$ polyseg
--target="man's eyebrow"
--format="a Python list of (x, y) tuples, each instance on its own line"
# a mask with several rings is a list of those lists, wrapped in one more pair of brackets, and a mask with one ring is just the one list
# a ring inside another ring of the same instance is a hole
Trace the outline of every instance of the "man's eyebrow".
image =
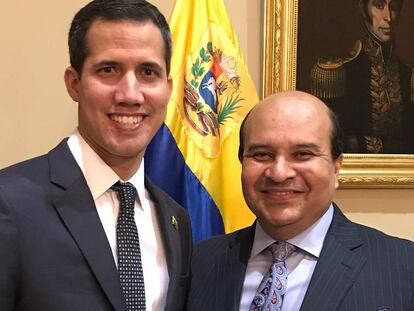
[(313, 143), (300, 143), (295, 145), (296, 148), (305, 148), (314, 149), (318, 149), (321, 147), (317, 144)]
[(119, 64), (118, 62), (111, 60), (102, 60), (98, 62), (94, 64), (93, 63), (93, 67), (108, 66), (115, 66)]
[(147, 61), (148, 62), (144, 62), (140, 64), (139, 63), (139, 67), (152, 69), (163, 70), (163, 67), (159, 64), (155, 62)]
[(262, 149), (269, 148), (269, 145), (265, 144), (249, 144), (251, 145), (245, 146), (248, 148), (245, 148), (249, 150)]
[[(93, 67), (110, 66), (116, 66), (120, 65), (120, 62), (113, 60), (104, 60), (106, 59), (98, 61), (94, 65), (93, 63)], [(144, 68), (157, 69), (161, 70), (162, 68), (162, 66), (155, 62), (147, 61), (149, 62), (145, 62), (138, 64), (138, 67)]]
[[(314, 143), (299, 143), (294, 145), (297, 148), (304, 148), (319, 149), (320, 147), (318, 144)], [(269, 145), (267, 144), (250, 144), (249, 146), (245, 146), (250, 150), (254, 149), (269, 148)]]

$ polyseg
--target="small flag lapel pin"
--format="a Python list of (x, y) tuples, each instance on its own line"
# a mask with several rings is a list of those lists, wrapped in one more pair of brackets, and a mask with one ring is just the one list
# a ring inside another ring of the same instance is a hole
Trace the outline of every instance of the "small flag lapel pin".
[(174, 217), (176, 216), (172, 216), (171, 219), (171, 224), (173, 225), (174, 229), (178, 229), (178, 222), (176, 218)]

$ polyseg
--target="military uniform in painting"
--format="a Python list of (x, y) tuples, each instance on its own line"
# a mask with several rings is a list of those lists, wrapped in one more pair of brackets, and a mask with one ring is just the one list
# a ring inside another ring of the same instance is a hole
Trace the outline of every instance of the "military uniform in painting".
[(338, 114), (345, 133), (345, 152), (366, 153), (414, 153), (414, 95), (413, 84), (414, 78), (412, 68), (403, 64), (393, 52), (393, 45), (385, 46), (373, 35), (368, 30), (364, 37), (356, 42), (348, 57), (334, 60), (319, 60), (312, 70), (311, 77), (311, 92), (323, 100)]

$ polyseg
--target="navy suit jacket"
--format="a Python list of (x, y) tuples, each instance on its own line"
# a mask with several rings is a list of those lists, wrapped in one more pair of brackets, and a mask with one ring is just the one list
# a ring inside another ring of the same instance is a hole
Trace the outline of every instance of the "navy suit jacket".
[[(414, 311), (414, 243), (409, 241), (388, 236), (374, 229), (353, 223), (344, 216), (339, 209), (335, 206), (333, 221), (329, 229), (319, 258), (310, 283), (300, 310), (305, 311), (364, 311), (375, 310)], [(245, 273), (249, 258), (254, 237), (255, 225), (227, 235), (215, 237), (195, 246), (192, 261), (192, 277), (187, 305), (187, 310), (194, 310), (201, 311), (205, 310), (226, 311), (239, 310), (239, 306)]]
[[(108, 241), (96, 210), (92, 196), (82, 173), (64, 140), (54, 149), (46, 155), (20, 163), (0, 171), (0, 310), (51, 311), (111, 310), (122, 311), (126, 309), (118, 274)], [(191, 232), (188, 216), (183, 209), (162, 191), (146, 179), (145, 184), (154, 202), (164, 242), (169, 276), (169, 283), (165, 310), (183, 310), (188, 286), (190, 258), (192, 249)], [(178, 224), (172, 225), (172, 217), (176, 218)]]

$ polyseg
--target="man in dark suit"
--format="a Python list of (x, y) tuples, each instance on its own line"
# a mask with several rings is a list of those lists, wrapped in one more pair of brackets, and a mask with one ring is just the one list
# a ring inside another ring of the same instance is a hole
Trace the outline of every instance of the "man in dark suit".
[(192, 259), (192, 278), (187, 305), (187, 310), (280, 310), (284, 311), (381, 310), (414, 310), (414, 243), (386, 235), (374, 229), (354, 223), (347, 219), (332, 201), (334, 192), (338, 185), (338, 175), (342, 160), (342, 145), (340, 132), (335, 115), (316, 97), (303, 92), (289, 91), (270, 96), (253, 108), (244, 121), (241, 128), (239, 157), (242, 163), (242, 186), (245, 200), (257, 219), (253, 225), (230, 234), (216, 237), (200, 243), (195, 247)]
[(68, 310), (183, 310), (188, 284), (191, 249), (191, 231), (188, 216), (183, 209), (145, 177), (143, 159), (146, 147), (163, 122), (173, 83), (169, 75), (171, 52), (170, 31), (163, 15), (152, 5), (142, 0), (95, 0), (83, 7), (75, 16), (69, 32), (70, 65), (65, 72), (65, 83), (71, 98), (78, 103), (78, 126), (74, 133), (47, 154), (4, 169), (0, 172), (0, 310), (61, 311)]

